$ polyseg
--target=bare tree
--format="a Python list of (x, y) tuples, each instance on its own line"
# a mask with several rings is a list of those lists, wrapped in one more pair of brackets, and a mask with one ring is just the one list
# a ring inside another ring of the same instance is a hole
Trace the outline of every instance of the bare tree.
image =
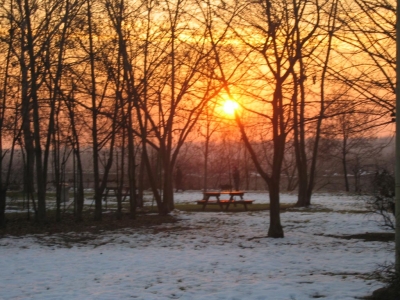
[[(54, 95), (60, 95), (57, 91), (59, 78), (53, 81), (49, 79), (51, 75), (49, 71), (52, 64), (56, 64), (57, 60), (52, 54), (56, 41), (62, 34), (65, 19), (69, 5), (57, 0), (38, 3), (34, 1), (25, 0), (23, 1), (10, 1), (4, 4), (11, 24), (13, 40), (10, 44), (13, 57), (18, 62), (21, 76), (21, 87), (20, 96), (22, 100), (20, 106), (22, 121), (23, 142), (26, 154), (25, 185), (27, 193), (30, 199), (34, 200), (34, 183), (36, 183), (37, 208), (33, 201), (37, 220), (42, 222), (46, 220), (46, 192), (49, 151), (54, 136), (56, 103)], [(42, 116), (50, 113), (49, 121)], [(58, 59), (59, 65), (62, 59)]]
[(44, 170), (48, 170), (49, 158), (52, 147), (54, 183), (56, 187), (56, 218), (59, 222), (61, 218), (61, 201), (63, 188), (66, 188), (65, 177), (65, 168), (67, 160), (71, 151), (66, 151), (70, 144), (69, 133), (64, 126), (67, 126), (60, 119), (60, 115), (65, 117), (63, 102), (64, 94), (62, 88), (62, 82), (65, 77), (65, 70), (68, 64), (65, 62), (66, 52), (73, 30), (71, 24), (73, 24), (75, 16), (80, 12), (81, 5), (81, 1), (77, 0), (67, 0), (62, 7), (58, 11), (63, 22), (59, 26), (59, 30), (55, 35), (54, 41), (51, 42), (47, 49), (45, 59), (44, 69), (47, 74), (45, 81), (48, 91), (48, 111), (49, 115), (48, 128), (44, 145)]
[[(136, 179), (135, 145), (134, 138), (135, 132), (134, 128), (135, 124), (133, 116), (133, 109), (138, 106), (139, 93), (137, 89), (132, 61), (137, 58), (129, 56), (129, 52), (138, 48), (136, 44), (130, 45), (127, 42), (128, 37), (130, 37), (130, 33), (124, 28), (124, 24), (134, 24), (138, 15), (134, 11), (140, 11), (143, 5), (136, 7), (132, 7), (128, 5), (123, 1), (106, 1), (105, 6), (116, 34), (116, 39), (118, 42), (118, 52), (116, 65), (117, 75), (114, 79), (116, 83), (116, 92), (122, 113), (119, 119), (123, 133), (122, 136), (122, 144), (125, 145), (125, 139), (127, 136), (128, 164), (128, 180), (130, 193), (130, 213), (132, 218), (135, 218), (136, 208), (137, 208)], [(120, 195), (122, 189), (123, 181), (121, 180), (118, 194)], [(120, 197), (119, 195), (118, 204), (119, 215), (121, 208)], [(123, 149), (121, 159), (125, 157)], [(124, 100), (123, 95), (126, 95), (126, 101)]]
[(375, 159), (385, 146), (376, 142), (376, 128), (371, 126), (374, 122), (374, 118), (368, 115), (362, 114), (349, 114), (343, 113), (329, 121), (330, 131), (330, 138), (334, 141), (331, 145), (330, 151), (331, 155), (339, 160), (342, 167), (342, 174), (343, 174), (345, 190), (350, 192), (350, 186), (349, 177), (351, 174), (354, 179), (354, 192), (361, 192), (360, 178), (361, 174), (369, 170), (368, 165), (375, 167)]
[[(16, 104), (13, 104), (11, 100), (15, 95), (15, 91), (8, 89), (12, 80), (13, 69), (12, 64), (12, 45), (14, 42), (15, 23), (10, 18), (6, 11), (2, 10), (0, 14), (0, 19), (3, 26), (8, 29), (9, 35), (0, 37), (0, 49), (5, 55), (0, 62), (1, 65), (0, 70), (1, 77), (0, 88), (0, 159), (0, 228), (6, 227), (6, 218), (5, 214), (6, 202), (6, 194), (10, 185), (10, 181), (14, 159), (16, 144), (21, 132), (19, 118), (21, 117), (16, 113), (17, 109)], [(14, 5), (13, 1), (6, 3), (6, 1), (2, 1), (3, 8), (8, 7), (11, 11)], [(6, 159), (8, 156), (8, 162)]]
[[(296, 89), (296, 67), (301, 57), (299, 53), (300, 47), (308, 42), (315, 32), (314, 28), (306, 32), (305, 36), (300, 38), (296, 29), (309, 25), (305, 13), (320, 8), (316, 3), (304, 2), (292, 2), (282, 1), (278, 2), (266, 1), (259, 2), (239, 4), (226, 9), (236, 13), (237, 20), (232, 22), (227, 17), (225, 21), (233, 31), (237, 39), (242, 40), (241, 51), (247, 48), (246, 54), (241, 56), (241, 60), (235, 60), (242, 64), (246, 60), (248, 68), (246, 81), (235, 84), (242, 89), (244, 95), (248, 98), (258, 100), (250, 105), (243, 104), (247, 111), (255, 115), (260, 122), (258, 128), (268, 130), (267, 138), (271, 140), (272, 159), (269, 164), (265, 162), (265, 158), (257, 153), (255, 145), (258, 143), (249, 139), (248, 130), (249, 125), (243, 122), (237, 112), (236, 120), (241, 132), (246, 147), (259, 173), (269, 187), (270, 203), (270, 227), (267, 236), (274, 237), (283, 237), (283, 230), (280, 219), (280, 188), (282, 167), (285, 150), (287, 136), (290, 129), (292, 118), (291, 108)], [(223, 79), (223, 84), (234, 99), (229, 80), (225, 74), (227, 70), (221, 62), (218, 76)], [(218, 54), (217, 43), (214, 43), (215, 57), (219, 58)], [(235, 26), (236, 22), (247, 26)], [(268, 86), (268, 90), (262, 87)], [(257, 35), (257, 39), (252, 38)], [(259, 67), (261, 64), (264, 68)]]
[[(298, 64), (298, 70), (293, 68), (293, 74), (295, 86), (295, 92), (293, 96), (293, 136), (297, 171), (298, 169), (298, 200), (295, 206), (307, 206), (311, 204), (311, 198), (315, 183), (316, 170), (320, 137), (321, 137), (321, 126), (327, 110), (325, 86), (327, 79), (326, 77), (332, 49), (333, 35), (336, 29), (337, 1), (328, 2), (321, 6), (318, 1), (315, 1), (315, 10), (310, 13), (306, 9), (305, 3), (299, 2), (299, 6), (295, 10), (296, 18), (300, 17), (299, 15), (302, 11), (305, 17), (309, 14), (311, 19), (316, 19), (313, 23), (303, 28), (299, 26), (295, 26), (296, 36), (295, 48), (293, 51), (297, 52), (299, 57)], [(319, 94), (311, 96), (318, 99), (316, 108), (313, 101), (308, 100), (313, 90), (306, 83), (317, 84), (317, 68), (321, 76), (319, 81), (320, 89)], [(323, 22), (321, 22), (321, 11), (326, 7), (328, 10)], [(315, 115), (311, 115), (309, 111), (316, 111)], [(325, 39), (320, 38), (325, 35)], [(322, 47), (326, 51), (321, 51)]]

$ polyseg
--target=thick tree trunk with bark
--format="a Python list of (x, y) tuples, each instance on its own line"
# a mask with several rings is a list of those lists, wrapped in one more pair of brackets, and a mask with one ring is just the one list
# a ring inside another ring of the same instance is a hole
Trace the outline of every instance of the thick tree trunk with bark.
[(90, 89), (92, 117), (92, 126), (91, 130), (92, 140), (92, 156), (93, 162), (94, 184), (94, 199), (95, 205), (94, 220), (99, 221), (102, 219), (102, 196), (103, 190), (100, 183), (99, 156), (98, 129), (97, 123), (98, 113), (96, 90), (95, 60), (95, 54), (93, 42), (94, 38), (92, 18), (92, 7), (91, 0), (87, 0), (87, 8), (88, 32), (89, 48), (90, 70), (91, 84)]
[(76, 155), (77, 165), (77, 175), (78, 179), (77, 182), (78, 184), (76, 196), (77, 198), (75, 199), (76, 203), (76, 215), (75, 217), (76, 221), (82, 221), (83, 219), (82, 215), (84, 203), (84, 196), (83, 175), (83, 169), (80, 155), (79, 146), (78, 147), (74, 152), (75, 157)]
[(145, 165), (143, 155), (143, 153), (142, 153), (139, 167), (138, 182), (138, 192), (137, 203), (138, 207), (142, 208), (144, 203), (143, 204), (144, 190), (144, 186), (145, 182), (144, 179), (146, 175), (145, 170)]
[(348, 176), (347, 163), (347, 157), (345, 148), (345, 144), (343, 147), (342, 156), (342, 162), (344, 177), (345, 188), (346, 192), (348, 192), (350, 191), (349, 184)]
[(284, 236), (283, 228), (282, 227), (280, 217), (280, 193), (279, 184), (280, 186), (279, 180), (269, 180), (268, 183), (269, 188), (270, 206), (270, 225), (268, 231), (268, 237), (277, 238), (283, 238)]
[(164, 208), (168, 213), (174, 210), (175, 208), (174, 204), (173, 181), (173, 173), (170, 167), (168, 167), (168, 169), (164, 172), (168, 172), (169, 176), (164, 176), (164, 185), (163, 196)]
[(128, 174), (129, 181), (130, 199), (130, 216), (132, 219), (136, 218), (137, 203), (137, 199), (136, 188), (137, 190), (136, 181), (136, 168), (135, 155), (134, 142), (133, 129), (132, 131), (133, 125), (133, 117), (132, 119), (133, 102), (132, 104), (133, 99), (130, 99), (128, 112), (129, 116), (128, 118), (129, 122), (128, 126), (128, 167), (129, 165)]

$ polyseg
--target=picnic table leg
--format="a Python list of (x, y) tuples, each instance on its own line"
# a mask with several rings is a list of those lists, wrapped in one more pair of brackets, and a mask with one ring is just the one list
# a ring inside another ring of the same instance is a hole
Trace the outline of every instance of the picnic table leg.
[[(233, 203), (234, 207), (236, 207), (235, 198), (234, 200), (235, 195), (231, 195), (229, 201)], [(241, 197), (242, 199), (242, 196)]]
[(230, 195), (230, 197), (227, 205), (225, 210), (228, 211), (230, 204), (233, 200), (233, 195)]
[(203, 205), (202, 210), (205, 210), (205, 208), (208, 202), (209, 198), (209, 196), (204, 196), (204, 199), (205, 201)]
[(122, 198), (121, 202), (125, 202), (126, 198), (128, 195), (129, 194), (130, 196), (130, 191), (129, 189), (125, 189), (123, 188), (121, 192), (122, 192), (123, 196), (123, 198), (121, 197)]
[(220, 201), (219, 196), (216, 196), (217, 200), (217, 202), (219, 205), (221, 210), (223, 210), (223, 206), (221, 202)]
[(105, 194), (104, 198), (105, 204), (105, 209), (107, 209), (107, 199), (109, 190), (108, 189), (104, 190), (106, 191)]

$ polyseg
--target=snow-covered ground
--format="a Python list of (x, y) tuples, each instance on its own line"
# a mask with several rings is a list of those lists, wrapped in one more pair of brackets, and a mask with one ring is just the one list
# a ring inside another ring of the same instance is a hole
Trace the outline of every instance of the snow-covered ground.
[[(58, 243), (59, 236), (32, 235), (21, 238), (8, 237), (0, 239), (0, 299), (214, 299), (269, 299), (273, 300), (328, 299), (355, 299), (369, 294), (382, 285), (368, 276), (380, 264), (394, 260), (394, 243), (376, 242), (367, 242), (358, 239), (346, 240), (331, 236), (384, 231), (373, 216), (354, 212), (364, 210), (364, 202), (360, 197), (328, 194), (318, 194), (313, 199), (313, 209), (285, 212), (280, 215), (286, 238), (276, 239), (265, 238), (269, 224), (269, 211), (231, 213), (191, 212), (173, 211), (181, 222), (144, 229), (124, 230), (117, 232), (105, 232), (95, 240), (87, 240), (83, 243), (72, 243), (67, 247), (62, 243)], [(199, 192), (176, 193), (176, 202), (193, 202), (202, 198)], [(249, 193), (246, 199), (254, 199), (257, 203), (268, 202), (267, 193)], [(297, 196), (284, 194), (281, 199), (281, 203), (294, 203)], [(333, 210), (327, 213), (324, 207)]]

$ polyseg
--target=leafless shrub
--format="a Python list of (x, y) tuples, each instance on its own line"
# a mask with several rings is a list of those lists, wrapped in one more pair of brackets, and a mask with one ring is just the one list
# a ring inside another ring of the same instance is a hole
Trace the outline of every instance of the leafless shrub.
[(382, 217), (382, 226), (390, 229), (395, 230), (395, 180), (393, 175), (384, 170), (376, 172), (376, 173), (372, 183), (374, 188), (374, 193), (373, 197), (367, 200), (367, 204), (370, 208), (372, 212), (377, 214)]
[(379, 280), (385, 283), (385, 287), (379, 289), (373, 292), (373, 299), (383, 300), (395, 300), (400, 299), (400, 274), (395, 271), (395, 263), (385, 263), (387, 264), (380, 265), (377, 270), (374, 271), (372, 275), (374, 278)]

